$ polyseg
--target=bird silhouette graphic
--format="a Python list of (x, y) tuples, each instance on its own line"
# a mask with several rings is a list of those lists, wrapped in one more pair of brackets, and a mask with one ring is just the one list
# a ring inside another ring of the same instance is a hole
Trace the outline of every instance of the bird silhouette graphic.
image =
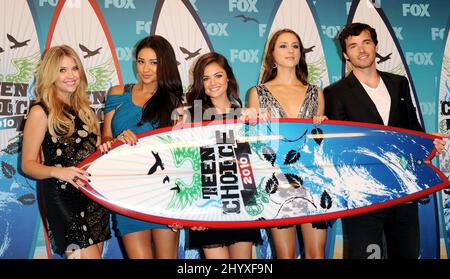
[(257, 19), (250, 17), (248, 17), (244, 15), (237, 15), (239, 16), (235, 16), (235, 18), (241, 18), (244, 23), (249, 21), (253, 21), (259, 24), (259, 21)]
[(389, 55), (384, 56), (380, 55), (377, 51), (376, 56), (376, 57), (380, 59), (377, 62), (377, 64), (380, 64), (390, 59), (392, 58), (390, 56), (393, 54), (391, 53), (387, 54)]
[(86, 52), (86, 55), (82, 56), (85, 58), (91, 57), (100, 53), (101, 52), (99, 52), (102, 47), (97, 48), (97, 49), (92, 51), (90, 50), (85, 46), (81, 44), (79, 44), (79, 48), (84, 52)]
[(315, 46), (314, 45), (308, 48), (304, 48), (304, 53), (306, 54), (313, 51), (313, 49)]
[(28, 43), (30, 40), (30, 39), (20, 42), (15, 39), (12, 35), (8, 34), (7, 33), (7, 37), (10, 42), (14, 44), (11, 47), (10, 45), (10, 49), (18, 48), (28, 45)]
[(4, 50), (1, 46), (0, 49), (0, 53), (4, 52)]
[(180, 193), (181, 189), (179, 185), (177, 184), (179, 183), (175, 183), (176, 186), (171, 188), (170, 189), (170, 190), (174, 190), (178, 192), (176, 193)]
[(201, 48), (197, 49), (195, 52), (191, 52), (185, 48), (183, 47), (179, 47), (182, 52), (188, 56), (184, 59), (187, 60), (188, 60), (195, 57), (199, 55), (200, 53)]
[(164, 171), (164, 166), (161, 159), (159, 155), (159, 153), (156, 153), (152, 151), (152, 153), (156, 161), (152, 167), (150, 169), (148, 173), (148, 175), (151, 175), (156, 172), (157, 168), (160, 167), (162, 171), (163, 169)]

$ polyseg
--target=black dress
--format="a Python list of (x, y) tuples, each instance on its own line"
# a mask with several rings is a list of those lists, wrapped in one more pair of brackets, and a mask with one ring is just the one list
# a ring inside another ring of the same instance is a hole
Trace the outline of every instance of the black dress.
[[(109, 223), (109, 211), (93, 201), (86, 196), (80, 191), (68, 183), (54, 178), (42, 180), (37, 187), (39, 204), (47, 220), (46, 227), (53, 251), (58, 254), (62, 255), (67, 251), (73, 251), (79, 249), (85, 248), (91, 245), (105, 241), (111, 237)], [(63, 137), (52, 137), (47, 130), (42, 145), (42, 149), (44, 161), (44, 165), (49, 166), (69, 167), (78, 165), (89, 155), (96, 150), (97, 135), (87, 132), (88, 128), (76, 114), (72, 112), (75, 123), (75, 131), (72, 136), (67, 138)], [(45, 106), (39, 104), (47, 112)]]
[[(188, 246), (190, 249), (211, 248), (228, 246), (238, 242), (243, 242), (262, 243), (261, 233), (259, 228), (245, 228), (243, 229), (210, 229), (202, 231), (196, 231), (189, 229), (188, 242)], [(224, 114), (222, 115), (212, 115), (212, 119), (203, 119), (206, 120), (217, 120), (236, 119), (238, 115), (228, 114)], [(232, 105), (232, 109), (238, 109), (237, 105)]]

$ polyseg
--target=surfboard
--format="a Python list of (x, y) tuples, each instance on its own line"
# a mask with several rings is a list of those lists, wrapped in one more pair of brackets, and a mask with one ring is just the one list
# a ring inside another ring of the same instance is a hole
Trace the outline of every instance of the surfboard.
[[(184, 92), (186, 92), (188, 87), (192, 82), (191, 75), (195, 61), (203, 54), (214, 51), (213, 46), (205, 29), (198, 15), (190, 1), (186, 0), (158, 0), (155, 7), (152, 19), (151, 34), (161, 35), (170, 42), (174, 50), (176, 58)], [(180, 233), (179, 254), (180, 258), (200, 258), (199, 251), (195, 249), (188, 249), (184, 245), (185, 233)]]
[(35, 183), (20, 174), (17, 166), (21, 152), (22, 132), (22, 123), (28, 108), (33, 86), (34, 70), (40, 58), (40, 49), (34, 20), (26, 0), (10, 1), (0, 0), (0, 16), (2, 20), (0, 27), (0, 97), (2, 105), (0, 115), (0, 164), (1, 168), (0, 183), (3, 187), (0, 190), (0, 258), (28, 258), (33, 257), (36, 225), (38, 220), (38, 213), (35, 194)]
[(100, 9), (95, 1), (91, 0), (87, 1), (58, 1), (49, 30), (49, 33), (46, 44), (46, 49), (52, 46), (64, 44), (71, 46), (79, 55), (85, 69), (88, 80), (88, 91), (91, 104), (101, 121), (103, 118), (103, 110), (106, 93), (109, 88), (115, 85), (123, 84), (117, 56), (114, 45), (107, 26)]
[(151, 34), (161, 35), (169, 41), (174, 49), (183, 86), (185, 90), (190, 84), (189, 76), (192, 71), (193, 64), (200, 55), (214, 51), (206, 31), (196, 12), (188, 0), (167, 0), (163, 1), (159, 0), (156, 5), (154, 13)]
[[(96, 1), (91, 0), (89, 1), (58, 1), (50, 25), (45, 48), (47, 49), (52, 46), (63, 44), (71, 46), (78, 54), (84, 66), (88, 80), (88, 91), (91, 107), (95, 110), (98, 117), (102, 122), (103, 118), (103, 109), (107, 90), (114, 85), (123, 84), (122, 77), (115, 48), (105, 20), (101, 11)], [(110, 246), (118, 246), (114, 243), (105, 242), (105, 246), (103, 250), (103, 254), (105, 258), (117, 257), (109, 254)], [(52, 255), (47, 239), (47, 245), (48, 257), (60, 257), (57, 255)]]
[[(450, 23), (447, 23), (447, 38), (443, 57), (440, 81), (439, 100), (439, 110), (438, 117), (439, 129), (441, 133), (449, 133), (450, 129), (450, 57), (450, 40), (449, 31)], [(450, 191), (447, 189), (442, 192), (442, 200), (443, 207), (442, 216), (443, 214), (444, 237), (447, 254), (450, 255)], [(439, 164), (442, 171), (448, 177), (450, 174), (450, 156), (447, 151), (439, 156)]]
[[(376, 61), (377, 69), (388, 72), (405, 76), (409, 80), (411, 100), (416, 108), (416, 112), (420, 123), (424, 128), (424, 123), (419, 102), (410, 72), (399, 43), (396, 37), (392, 27), (382, 9), (379, 1), (361, 0), (354, 0), (349, 13), (348, 22), (363, 22), (368, 24), (377, 30), (378, 44), (377, 58)], [(431, 195), (420, 200), (419, 205), (420, 235), (425, 236), (421, 238), (421, 247), (420, 258), (439, 258), (439, 251), (437, 245), (439, 237), (439, 226), (437, 202), (435, 195)], [(345, 63), (343, 71), (346, 75), (351, 70), (350, 63)]]
[(371, 211), (413, 200), (446, 187), (450, 184), (447, 178), (429, 162), (435, 154), (433, 136), (413, 131), (352, 122), (329, 121), (316, 127), (310, 120), (292, 119), (279, 119), (279, 121), (243, 123), (237, 121), (221, 122), (204, 122), (193, 127), (185, 126), (176, 129), (164, 128), (141, 134), (137, 146), (119, 145), (102, 157), (98, 150), (79, 165), (91, 174), (91, 182), (81, 189), (87, 196), (114, 211), (135, 218), (165, 224), (179, 224), (185, 226), (204, 226), (213, 228), (260, 227), (277, 226), (333, 219)]
[[(314, 9), (310, 8), (312, 4), (310, 1), (284, 0), (279, 3), (278, 8), (274, 8), (276, 12), (271, 25), (269, 34), (272, 34), (278, 30), (288, 28), (296, 32), (300, 37), (306, 52), (305, 57), (308, 67), (308, 81), (323, 88), (329, 85), (329, 78), (322, 43), (320, 38), (318, 24), (316, 24), (317, 17), (314, 17), (315, 11)], [(261, 72), (261, 76), (264, 69), (262, 67)]]
[[(377, 7), (369, 0), (361, 0), (359, 1), (353, 1), (349, 14), (348, 22), (362, 22), (370, 25), (376, 30), (378, 39), (378, 47), (376, 63), (377, 69), (383, 71), (404, 76), (408, 79), (410, 87), (411, 97), (414, 105), (417, 109), (417, 115), (420, 122), (423, 126), (423, 120), (417, 96), (411, 76), (411, 75), (399, 43), (395, 36), (395, 33), (382, 9)], [(345, 65), (345, 74), (348, 74), (351, 70), (351, 64), (347, 62)]]

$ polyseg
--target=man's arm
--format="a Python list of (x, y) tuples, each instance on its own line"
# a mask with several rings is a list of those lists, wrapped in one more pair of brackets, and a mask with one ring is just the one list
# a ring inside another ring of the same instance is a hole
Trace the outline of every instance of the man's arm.
[(347, 115), (345, 111), (345, 109), (341, 101), (338, 97), (335, 90), (330, 90), (330, 87), (326, 87), (324, 90), (325, 102), (325, 115), (331, 120), (347, 120)]
[(424, 129), (421, 125), (419, 120), (418, 119), (416, 107), (414, 105), (411, 98), (411, 94), (409, 85), (408, 80), (404, 77), (402, 77), (401, 82), (401, 88), (402, 92), (401, 96), (403, 96), (406, 107), (408, 122), (408, 128), (413, 130), (420, 131), (424, 131)]

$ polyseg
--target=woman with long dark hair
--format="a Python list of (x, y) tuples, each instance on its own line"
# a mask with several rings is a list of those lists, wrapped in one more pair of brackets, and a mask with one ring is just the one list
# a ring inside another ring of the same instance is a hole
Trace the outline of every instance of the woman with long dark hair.
[[(208, 53), (201, 56), (196, 63), (193, 72), (193, 82), (187, 94), (187, 106), (190, 107), (187, 121), (200, 121), (229, 119), (233, 119), (239, 117), (242, 104), (238, 92), (238, 85), (232, 70), (224, 56), (217, 53)], [(193, 228), (189, 232), (189, 248), (202, 248), (206, 259), (251, 259), (253, 243), (261, 242), (260, 229), (217, 229)]]
[[(325, 119), (324, 112), (324, 98), (322, 90), (318, 87), (308, 83), (308, 71), (305, 56), (305, 51), (299, 36), (293, 31), (289, 29), (283, 29), (274, 33), (267, 45), (264, 62), (264, 69), (260, 84), (250, 90), (249, 97), (249, 106), (255, 109), (270, 118), (313, 118), (315, 123), (319, 123)], [(304, 241), (306, 258), (324, 258), (327, 222), (300, 224)], [(270, 229), (273, 238), (278, 258), (294, 258), (296, 253), (296, 226), (290, 226)]]
[[(136, 134), (160, 127), (169, 126), (174, 124), (171, 118), (172, 112), (181, 106), (183, 90), (174, 51), (169, 42), (161, 36), (153, 35), (142, 39), (135, 48), (136, 70), (139, 79), (138, 83), (112, 87), (106, 101), (105, 108), (105, 115), (103, 131), (103, 142), (107, 142), (116, 138), (122, 142), (134, 145), (137, 140)], [(141, 221), (118, 214), (114, 214), (115, 226), (122, 238), (128, 258), (177, 258), (179, 232), (176, 230), (172, 230), (165, 225)], [(155, 256), (152, 251), (153, 242), (155, 246)]]

